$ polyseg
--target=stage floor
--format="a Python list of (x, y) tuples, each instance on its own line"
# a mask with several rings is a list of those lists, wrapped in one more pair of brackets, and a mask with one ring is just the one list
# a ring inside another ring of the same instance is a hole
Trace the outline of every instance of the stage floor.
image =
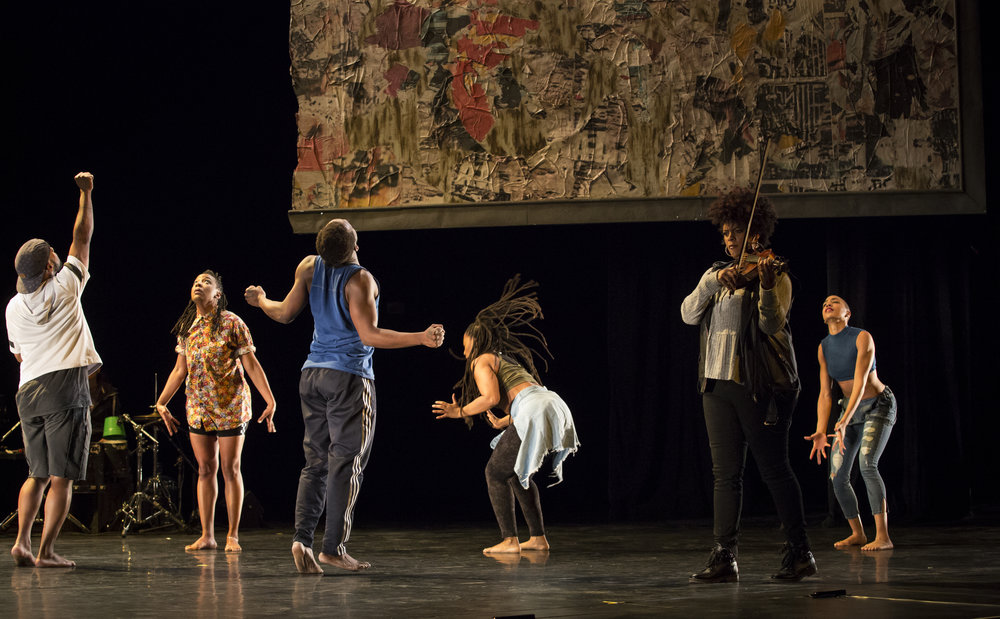
[[(748, 526), (740, 550), (739, 584), (690, 585), (686, 576), (704, 565), (712, 532), (706, 524), (672, 523), (662, 525), (558, 526), (548, 529), (552, 551), (493, 558), (481, 555), (481, 548), (499, 541), (494, 527), (475, 526), (415, 529), (359, 526), (348, 547), (354, 557), (372, 562), (372, 569), (357, 574), (328, 567), (325, 576), (296, 574), (290, 553), (290, 529), (253, 529), (241, 534), (242, 554), (208, 551), (185, 553), (182, 547), (197, 535), (167, 531), (134, 533), (123, 539), (118, 533), (86, 534), (64, 531), (56, 551), (78, 563), (75, 569), (17, 568), (9, 558), (0, 563), (0, 612), (6, 617), (169, 617), (186, 616), (483, 617), (533, 615), (537, 617), (654, 617), (802, 616), (858, 619), (866, 617), (979, 617), (1000, 615), (1000, 528), (987, 526), (895, 527), (896, 550), (874, 553), (834, 550), (831, 543), (845, 534), (844, 529), (810, 529), (820, 574), (793, 584), (774, 583), (767, 577), (780, 566), (780, 532), (772, 526)], [(840, 589), (847, 595), (817, 599), (810, 594)], [(15, 538), (10, 530), (0, 537), (7, 550)]]

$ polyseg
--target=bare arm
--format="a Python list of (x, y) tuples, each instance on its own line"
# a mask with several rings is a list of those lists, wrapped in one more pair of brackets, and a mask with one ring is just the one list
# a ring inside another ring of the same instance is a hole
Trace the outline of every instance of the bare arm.
[(75, 177), (76, 183), (80, 189), (79, 207), (73, 230), (73, 240), (69, 250), (69, 255), (78, 259), (89, 270), (89, 257), (90, 245), (94, 227), (94, 221), (92, 197), (94, 178), (90, 172), (80, 172)]
[(364, 345), (386, 349), (411, 347), (421, 345), (433, 348), (439, 347), (443, 343), (444, 329), (441, 324), (433, 324), (421, 332), (401, 332), (379, 328), (376, 301), (378, 287), (373, 276), (367, 271), (362, 269), (348, 280), (344, 291), (352, 321)]
[(293, 285), (283, 300), (279, 302), (267, 298), (265, 291), (262, 287), (253, 285), (248, 287), (245, 292), (245, 299), (250, 306), (260, 307), (268, 317), (282, 324), (287, 324), (293, 321), (307, 305), (317, 256), (313, 255), (304, 258), (296, 268)]
[(167, 405), (182, 384), (188, 373), (185, 356), (178, 353), (174, 368), (173, 368), (157, 401), (155, 407), (163, 420), (168, 432), (172, 436), (180, 427), (180, 421), (173, 417), (166, 405)]
[(817, 402), (817, 422), (815, 432), (804, 439), (813, 443), (809, 458), (815, 457), (817, 464), (821, 463), (826, 454), (826, 449), (829, 445), (827, 438), (827, 429), (832, 406), (832, 386), (833, 382), (828, 373), (821, 343), (818, 348), (818, 360), (820, 368), (820, 390)]
[(258, 419), (258, 423), (266, 422), (268, 432), (275, 432), (276, 430), (273, 420), (273, 416), (276, 408), (275, 400), (265, 373), (254, 353), (251, 350), (240, 357), (242, 363), (245, 371), (267, 404), (266, 408)]
[(875, 351), (873, 339), (867, 331), (861, 331), (856, 340), (857, 354), (855, 372), (850, 396), (842, 418), (836, 426), (841, 427), (849, 424), (866, 389), (874, 357)]
[(494, 429), (503, 429), (511, 425), (512, 419), (510, 413), (502, 417), (497, 417), (492, 411), (487, 411), (486, 414), (487, 420)]
[(437, 401), (432, 405), (432, 409), (437, 419), (471, 417), (488, 411), (499, 404), (501, 400), (500, 386), (493, 368), (497, 361), (496, 356), (492, 354), (485, 354), (473, 360), (473, 373), (480, 396), (463, 406), (459, 406), (453, 393), (452, 402)]

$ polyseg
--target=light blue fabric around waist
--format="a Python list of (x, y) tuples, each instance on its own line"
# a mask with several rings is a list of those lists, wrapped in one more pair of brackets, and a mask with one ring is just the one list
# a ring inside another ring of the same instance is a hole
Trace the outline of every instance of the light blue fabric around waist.
[[(579, 443), (572, 415), (568, 407), (558, 394), (542, 386), (532, 385), (518, 393), (511, 405), (511, 419), (521, 441), (514, 468), (520, 484), (527, 489), (532, 475), (540, 469), (546, 455), (552, 452), (552, 476), (555, 480), (550, 486), (560, 483), (563, 479), (562, 465), (566, 458), (577, 451)], [(502, 433), (491, 441), (491, 449), (495, 447)]]

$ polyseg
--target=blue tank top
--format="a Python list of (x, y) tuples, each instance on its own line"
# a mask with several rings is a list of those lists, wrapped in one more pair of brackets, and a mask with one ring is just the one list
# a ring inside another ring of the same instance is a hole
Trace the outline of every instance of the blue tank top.
[[(853, 379), (854, 377), (858, 354), (856, 341), (858, 336), (863, 330), (859, 328), (848, 326), (835, 335), (827, 335), (821, 342), (822, 349), (827, 366), (827, 370), (830, 377), (839, 382)], [(875, 370), (876, 364), (873, 356), (871, 371)]]
[[(303, 368), (316, 367), (335, 369), (368, 378), (374, 379), (372, 359), (373, 347), (364, 345), (352, 321), (344, 293), (344, 289), (349, 279), (363, 268), (359, 265), (349, 264), (328, 268), (321, 258), (317, 256), (309, 296), (309, 301), (314, 321), (314, 331), (309, 354)], [(379, 294), (376, 298), (376, 313), (378, 309)]]

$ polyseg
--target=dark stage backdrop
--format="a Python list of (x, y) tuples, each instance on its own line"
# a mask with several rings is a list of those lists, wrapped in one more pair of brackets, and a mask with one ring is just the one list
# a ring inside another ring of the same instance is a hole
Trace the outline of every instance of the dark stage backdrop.
[[(295, 101), (288, 78), (288, 7), (279, 3), (247, 3), (238, 12), (190, 1), (146, 8), (115, 1), (92, 7), (56, 2), (43, 18), (26, 5), (13, 6), (2, 39), (7, 98), (0, 247), (10, 260), (21, 242), (34, 235), (49, 238), (63, 255), (68, 248), (77, 195), (71, 176), (84, 168), (96, 173), (93, 278), (83, 300), (100, 351), (127, 413), (149, 413), (156, 373), (161, 383), (175, 360), (169, 329), (186, 302), (193, 277), (206, 266), (222, 271), (232, 310), (246, 319), (278, 399), (277, 435), (251, 428), (243, 458), (246, 487), (259, 498), (268, 521), (290, 522), (301, 455), (296, 381), (312, 330), (308, 315), (289, 326), (275, 324), (241, 300), (243, 287), (258, 282), (273, 296), (285, 294), (300, 257), (312, 252), (312, 238), (292, 234), (285, 214), (295, 161)], [(448, 328), (447, 349), (459, 351), (461, 333), (478, 309), (495, 299), (507, 277), (517, 272), (540, 282), (546, 333), (555, 356), (545, 381), (573, 407), (583, 446), (566, 465), (564, 485), (542, 490), (549, 522), (697, 518), (710, 515), (710, 462), (694, 384), (697, 330), (680, 322), (678, 304), (721, 251), (717, 233), (705, 222), (434, 230), (361, 233), (361, 261), (377, 275), (383, 289), (382, 324), (413, 331), (439, 320)], [(988, 215), (781, 221), (774, 239), (776, 252), (790, 258), (796, 278), (793, 329), (804, 389), (793, 426), (791, 450), (810, 511), (826, 510), (824, 470), (805, 460), (816, 398), (816, 347), (824, 332), (818, 309), (826, 293), (839, 292), (852, 303), (855, 323), (874, 332), (880, 375), (899, 394), (900, 416), (882, 463), (893, 513), (913, 519), (959, 518), (998, 499), (992, 440), (995, 333), (997, 215)], [(376, 352), (379, 416), (377, 438), (358, 509), (358, 522), (395, 521), (434, 524), (493, 520), (482, 477), (492, 430), (432, 419), (430, 401), (448, 397), (463, 365), (445, 350), (412, 349)], [(12, 409), (18, 371), (11, 355), (0, 356), (4, 431), (17, 420)], [(1, 460), (0, 511), (13, 508), (23, 468)], [(747, 486), (747, 513), (769, 514), (770, 500), (751, 465)], [(9, 261), (3, 296), (14, 295), (14, 274)], [(987, 110), (995, 98), (992, 74), (986, 76)], [(997, 135), (995, 120), (987, 118), (986, 134)], [(184, 400), (178, 395), (171, 407), (180, 413)]]

